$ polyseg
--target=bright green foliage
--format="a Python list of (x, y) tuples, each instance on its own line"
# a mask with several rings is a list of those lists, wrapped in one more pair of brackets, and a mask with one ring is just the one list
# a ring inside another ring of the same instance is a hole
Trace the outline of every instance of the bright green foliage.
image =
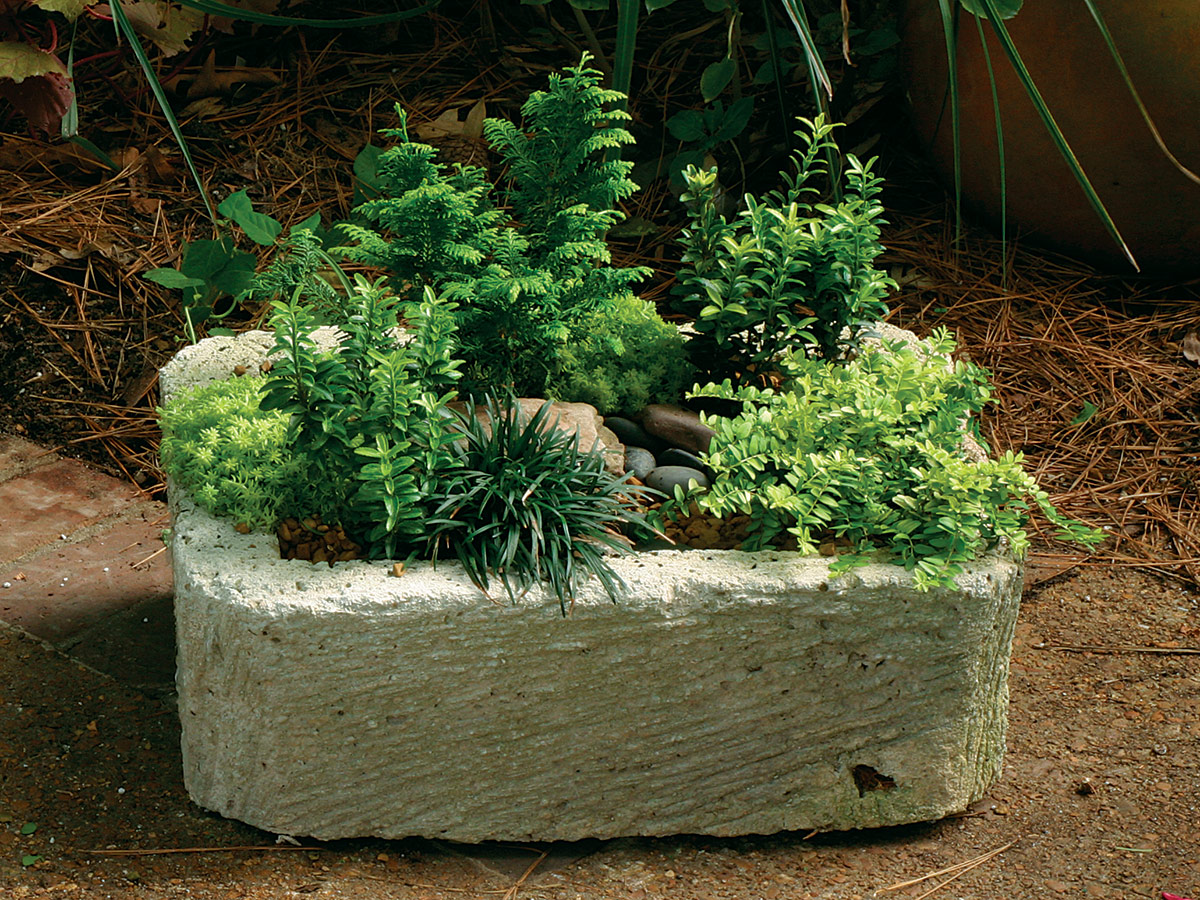
[(434, 511), (427, 523), (435, 552), (447, 548), (455, 553), (473, 582), (487, 593), (490, 574), (498, 576), (512, 601), (537, 582), (545, 582), (560, 602), (564, 615), (582, 580), (594, 575), (614, 602), (622, 582), (605, 557), (605, 551), (627, 551), (629, 543), (611, 527), (620, 522), (636, 529), (644, 525), (631, 499), (636, 491), (625, 479), (607, 474), (600, 454), (580, 452), (574, 436), (551, 427), (548, 404), (543, 404), (527, 423), (521, 424), (519, 408), (512, 400), (501, 402), (489, 397), (486, 405), (491, 430), (469, 412), (457, 416), (461, 439), (451, 447), (456, 463), (433, 488)]
[(801, 552), (814, 553), (820, 540), (832, 536), (848, 538), (859, 552), (841, 557), (842, 568), (865, 562), (869, 551), (884, 547), (911, 571), (922, 588), (949, 583), (965, 563), (1004, 538), (1018, 555), (1028, 546), (1023, 529), (1033, 503), (1072, 540), (1090, 542), (1099, 537), (1095, 531), (1061, 517), (1022, 466), (1022, 455), (1009, 452), (996, 460), (972, 461), (963, 450), (963, 427), (991, 398), (986, 372), (964, 361), (952, 362), (953, 341), (944, 330), (929, 340), (927, 353), (901, 344), (865, 351), (842, 366), (792, 353), (782, 362), (791, 382), (786, 392), (708, 385), (698, 394), (741, 400), (743, 409), (737, 417), (705, 419), (717, 432), (704, 459), (716, 474), (710, 491), (691, 497), (703, 510), (722, 516), (744, 513), (752, 517), (752, 535), (745, 549), (761, 548), (785, 531), (795, 536)]
[(508, 184), (499, 198), (481, 168), (460, 165), (451, 170), (435, 160), (436, 150), (408, 139), (405, 114), (398, 107), (402, 127), (385, 133), (401, 141), (378, 158), (378, 172), (384, 195), (356, 208), (374, 227), (344, 226), (357, 245), (346, 250), (349, 258), (388, 268), (397, 291), (418, 292), (427, 286), (459, 305), (455, 314), (466, 388), (476, 392), (507, 387), (522, 395), (539, 396), (564, 347), (581, 333), (582, 323), (647, 274), (644, 268), (613, 268), (604, 233), (624, 216), (613, 207), (637, 188), (628, 176), (632, 163), (607, 159), (607, 151), (633, 140), (620, 123), (630, 116), (613, 105), (622, 95), (600, 88), (601, 73), (588, 67), (586, 53), (580, 65), (550, 78), (549, 91), (534, 93), (523, 107), (523, 125), (488, 119), (483, 128), (508, 169)]
[(259, 406), (262, 378), (244, 377), (219, 381), (190, 390), (159, 411), (162, 434), (160, 452), (164, 470), (177, 485), (187, 490), (199, 505), (215, 515), (226, 517), (256, 530), (269, 530), (295, 507), (294, 486), (307, 477), (303, 464), (287, 451), (287, 415), (263, 410)]
[[(424, 539), (423, 504), (440, 469), (448, 462), (447, 403), (453, 399), (458, 363), (454, 358), (453, 306), (426, 288), (422, 300), (409, 306), (407, 318), (413, 330), (407, 342), (398, 340), (396, 301), (381, 285), (356, 276), (353, 291), (345, 298), (300, 279), (290, 293), (271, 302), (278, 357), (267, 382), (261, 407), (284, 412), (289, 417), (288, 450), (305, 465), (303, 513), (317, 512), (328, 522), (337, 522), (374, 557), (391, 557)], [(334, 354), (319, 354), (312, 336), (316, 317), (302, 299), (308, 296), (327, 303), (343, 336)], [(300, 265), (300, 260), (284, 260), (272, 276), (282, 286), (288, 265)]]
[[(340, 269), (331, 259), (314, 233), (307, 228), (298, 228), (291, 231), (281, 252), (274, 257), (267, 269), (255, 276), (244, 294), (247, 298), (268, 302), (277, 298), (295, 296), (297, 302), (312, 311), (315, 317), (321, 320), (339, 320), (348, 314), (345, 298), (353, 293), (353, 288)], [(331, 281), (339, 281), (342, 290), (336, 289)]]
[(530, 242), (530, 257), (535, 264), (571, 265), (579, 261), (610, 261), (602, 238), (609, 228), (625, 217), (614, 208), (638, 189), (628, 177), (633, 164), (606, 152), (633, 142), (633, 136), (619, 124), (632, 118), (620, 106), (626, 102), (623, 94), (599, 87), (601, 72), (586, 67), (589, 57), (585, 54), (579, 67), (566, 69), (566, 75), (550, 74), (548, 91), (535, 91), (521, 108), (525, 121), (521, 129), (510, 121), (490, 119), (484, 123), (484, 133), (493, 149), (500, 153), (510, 173), (506, 201), (514, 220), (521, 223)]
[[(872, 160), (862, 164), (852, 154), (846, 157), (842, 200), (834, 204), (816, 202), (829, 179), (826, 153), (838, 150), (830, 135), (834, 127), (819, 117), (796, 133), (803, 146), (794, 158), (796, 175), (785, 178), (786, 189), (769, 193), (762, 201), (746, 194), (744, 211), (731, 223), (717, 212), (717, 172), (687, 169), (688, 189), (683, 198), (690, 206), (690, 226), (683, 231), (684, 250), (677, 291), (680, 310), (694, 317), (699, 337), (692, 342), (693, 358), (715, 378), (748, 384), (765, 371), (775, 369), (785, 351), (813, 349), (826, 359), (835, 360), (854, 344), (859, 327), (887, 313), (882, 299), (894, 284), (873, 262), (882, 251), (878, 228), (883, 210), (877, 199), (882, 181), (871, 172)], [(843, 341), (842, 332), (849, 326), (850, 338)]]
[(688, 359), (684, 341), (677, 329), (663, 321), (652, 303), (629, 294), (616, 298), (610, 310), (593, 314), (583, 327), (584, 337), (563, 350), (559, 368), (546, 387), (549, 398), (592, 404), (603, 414), (633, 414), (650, 403), (676, 403), (693, 383), (694, 369)]

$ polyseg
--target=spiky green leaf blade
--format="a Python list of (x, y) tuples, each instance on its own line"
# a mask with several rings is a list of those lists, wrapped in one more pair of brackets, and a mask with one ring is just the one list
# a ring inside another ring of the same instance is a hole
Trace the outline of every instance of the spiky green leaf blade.
[(962, 230), (961, 199), (962, 195), (961, 160), (961, 125), (957, 60), (957, 19), (951, 0), (938, 0), (947, 54), (949, 99), (951, 115), (954, 194), (955, 200), (955, 246), (960, 242)]
[(1138, 264), (1107, 209), (1099, 197), (1058, 125), (1030, 74), (1010, 35), (996, 7), (997, 0), (979, 0), (984, 6), (990, 23), (1013, 68), (1063, 159), (1108, 233), (1119, 246), (1134, 269), (1140, 271)]
[[(617, 33), (613, 56), (612, 88), (626, 97), (615, 105), (622, 110), (626, 107), (630, 89), (638, 26), (639, 10), (639, 0), (617, 0)], [(614, 148), (608, 158), (620, 158), (619, 148)]]
[(1183, 165), (1167, 146), (1151, 116), (1144, 104), (1102, 15), (1093, 0), (1084, 0), (1105, 42), (1107, 48), (1117, 66), (1123, 80), (1142, 117), (1161, 151), (1174, 166), (1186, 177), (1200, 185), (1200, 177), (1190, 169)]
[(1000, 185), (1000, 224), (1002, 271), (1002, 286), (1007, 288), (1008, 263), (1007, 238), (1007, 173), (1001, 110), (996, 80), (990, 53), (981, 19), (976, 16), (975, 20), (991, 89), (997, 144)]
[(154, 96), (165, 117), (211, 220), (216, 228), (218, 221), (218, 217), (192, 158), (189, 147), (162, 86), (137, 34), (120, 3), (112, 3), (111, 8), (114, 24), (121, 36), (127, 40), (144, 74)]
[(813, 89), (821, 112), (828, 112), (828, 101), (833, 95), (832, 84), (824, 65), (822, 57), (811, 32), (802, 0), (783, 0), (783, 5), (800, 39), (808, 66), (813, 78)]
[[(1010, 19), (1018, 13), (1025, 0), (995, 0), (995, 8), (1002, 19)], [(962, 7), (977, 17), (984, 17), (987, 15), (983, 0), (960, 0)]]

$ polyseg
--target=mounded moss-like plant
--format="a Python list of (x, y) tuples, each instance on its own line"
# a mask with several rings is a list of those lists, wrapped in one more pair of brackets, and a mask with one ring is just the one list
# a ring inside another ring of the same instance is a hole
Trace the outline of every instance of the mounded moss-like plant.
[(458, 557), (472, 581), (486, 594), (493, 575), (499, 578), (508, 597), (514, 600), (537, 582), (545, 582), (565, 613), (582, 581), (593, 575), (614, 601), (622, 582), (605, 557), (606, 551), (625, 552), (630, 544), (613, 526), (623, 524), (634, 530), (646, 527), (632, 498), (637, 490), (624, 479), (607, 473), (600, 454), (581, 452), (574, 436), (552, 427), (549, 404), (543, 404), (527, 423), (521, 423), (519, 407), (510, 399), (504, 402), (489, 397), (485, 406), (491, 424), (487, 427), (471, 412), (457, 414), (461, 439), (452, 446), (456, 465), (446, 469), (433, 494), (434, 511), (426, 522), (435, 557), (439, 551), (450, 550)]
[(605, 414), (631, 414), (651, 403), (677, 403), (694, 381), (695, 368), (689, 362), (683, 337), (659, 316), (652, 303), (628, 294), (616, 299), (611, 310), (595, 314), (584, 324), (582, 340), (564, 349), (560, 357), (560, 367), (549, 383), (547, 393), (553, 399), (589, 403)]
[(177, 485), (187, 490), (198, 504), (215, 515), (226, 517), (253, 530), (268, 530), (296, 504), (296, 487), (308, 477), (300, 461), (287, 450), (288, 416), (260, 408), (262, 379), (250, 376), (220, 381), (190, 389), (159, 412), (163, 435), (160, 450), (164, 470)]

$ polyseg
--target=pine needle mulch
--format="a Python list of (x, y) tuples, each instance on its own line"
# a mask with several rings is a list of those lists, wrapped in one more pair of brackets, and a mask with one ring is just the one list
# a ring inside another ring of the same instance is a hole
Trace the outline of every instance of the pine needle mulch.
[[(993, 449), (1018, 449), (1062, 511), (1109, 530), (1110, 539), (1089, 561), (1148, 567), (1200, 584), (1200, 526), (1193, 473), (1199, 457), (1200, 375), (1179, 350), (1183, 336), (1200, 327), (1197, 286), (1132, 286), (1032, 252), (1011, 253), (1007, 284), (1001, 275), (1003, 252), (1000, 241), (974, 233), (955, 249), (943, 208), (898, 217), (886, 235), (887, 263), (902, 286), (892, 321), (921, 333), (941, 324), (957, 333), (963, 352), (995, 374), (997, 402), (980, 424)], [(0, 134), (0, 398), (0, 427), (87, 457), (155, 493), (161, 491), (155, 415), (157, 369), (175, 352), (185, 328), (177, 294), (141, 279), (146, 269), (176, 265), (184, 242), (214, 236), (177, 150), (134, 71), (116, 79), (133, 104), (119, 113), (82, 110), (82, 121), (104, 126), (117, 173), (76, 147), (49, 144), (15, 134)], [(413, 54), (301, 46), (274, 82), (193, 98), (184, 109), (185, 132), (215, 201), (245, 187), (258, 208), (289, 224), (321, 209), (327, 221), (348, 216), (353, 197), (352, 162), (361, 146), (394, 121), (392, 106), (398, 100), (414, 112), (414, 125), (486, 101), (488, 114), (515, 114), (516, 101), (540, 86), (549, 68), (537, 56), (487, 53), (469, 26), (431, 16)], [(629, 215), (659, 226), (616, 247), (618, 264), (649, 264), (658, 275), (646, 294), (661, 302), (669, 285), (677, 204), (663, 187), (636, 194)], [(1035, 520), (1035, 544), (1070, 565), (1087, 555), (1050, 542), (1052, 528)], [(665, 67), (650, 74), (644, 94), (661, 98), (675, 74)], [(238, 311), (223, 324), (247, 328), (256, 311)], [(175, 74), (202, 75), (200, 56)], [(573, 62), (571, 47), (553, 65)]]
[[(1200, 328), (1200, 284), (1151, 284), (1101, 276), (1080, 264), (1002, 243), (994, 236), (971, 233), (955, 246), (951, 211), (941, 208), (901, 219), (887, 239), (893, 274), (902, 285), (891, 320), (922, 334), (943, 325), (957, 335), (961, 353), (992, 372), (997, 403), (982, 417), (981, 430), (995, 452), (1010, 449), (1025, 453), (1026, 464), (1061, 511), (1104, 529), (1109, 537), (1087, 562), (1138, 566), (1200, 584), (1200, 508), (1195, 491), (1200, 480), (1200, 371), (1182, 354), (1183, 337)], [(1035, 520), (1034, 541), (1050, 568), (1065, 568), (1089, 555), (1080, 549), (1052, 541), (1054, 528)], [(1006, 250), (1010, 264), (1006, 280), (1002, 268)]]

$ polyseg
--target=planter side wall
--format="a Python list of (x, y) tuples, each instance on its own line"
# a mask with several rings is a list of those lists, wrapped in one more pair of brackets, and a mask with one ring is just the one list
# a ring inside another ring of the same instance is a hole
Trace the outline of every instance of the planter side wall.
[(515, 606), (489, 603), (453, 564), (419, 565), (394, 578), (388, 565), (352, 562), (332, 568), (279, 560), (274, 537), (240, 534), (173, 491), (179, 701), (186, 787), (199, 805), (270, 831), (323, 838), (428, 836), (458, 840), (561, 840), (628, 835), (768, 833), (788, 829), (849, 829), (929, 820), (967, 808), (999, 774), (1004, 745), (1008, 659), (1021, 590), (1021, 567), (1008, 558), (986, 557), (959, 579), (959, 589), (917, 593), (901, 568), (877, 564), (831, 579), (826, 560), (781, 553), (659, 552), (617, 562), (629, 592), (615, 607), (598, 591), (584, 593), (570, 619), (560, 617), (556, 600), (532, 593)]

